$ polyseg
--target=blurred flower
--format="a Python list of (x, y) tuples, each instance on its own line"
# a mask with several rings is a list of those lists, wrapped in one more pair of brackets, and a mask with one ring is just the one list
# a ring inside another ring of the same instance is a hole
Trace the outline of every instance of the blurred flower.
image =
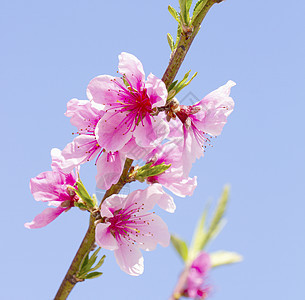
[(206, 299), (207, 296), (210, 290), (210, 288), (206, 283), (207, 274), (211, 267), (210, 258), (208, 254), (202, 251), (196, 258), (192, 263), (189, 269), (185, 287), (183, 293), (187, 297), (195, 299)]
[(144, 269), (144, 260), (140, 250), (150, 251), (155, 249), (158, 243), (164, 247), (168, 246), (170, 241), (170, 235), (166, 224), (160, 217), (149, 211), (157, 204), (162, 207), (173, 206), (168, 203), (173, 201), (172, 198), (163, 191), (160, 185), (156, 184), (151, 186), (144, 190), (137, 190), (128, 195), (113, 195), (107, 198), (103, 203), (101, 207), (101, 215), (104, 222), (97, 224), (96, 231), (96, 241), (99, 246), (106, 249), (113, 250), (118, 264), (123, 271), (133, 276), (137, 276), (143, 273)]

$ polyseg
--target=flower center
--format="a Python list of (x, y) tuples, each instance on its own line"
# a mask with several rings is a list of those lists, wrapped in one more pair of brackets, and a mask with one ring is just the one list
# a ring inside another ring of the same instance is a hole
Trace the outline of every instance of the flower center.
[(110, 109), (106, 110), (106, 112), (111, 109), (115, 111), (115, 113), (125, 113), (125, 117), (119, 126), (123, 125), (124, 123), (127, 128), (126, 134), (129, 130), (134, 131), (136, 127), (141, 123), (144, 127), (143, 119), (151, 116), (152, 111), (153, 113), (151, 101), (147, 94), (147, 89), (143, 88), (142, 90), (138, 90), (134, 88), (128, 78), (124, 75), (122, 79), (125, 85), (122, 84), (116, 79), (111, 80), (120, 88), (116, 91), (118, 99), (117, 98), (117, 103), (108, 105), (112, 107)]
[(117, 210), (113, 212), (113, 217), (104, 220), (111, 223), (109, 227), (111, 234), (116, 238), (118, 242), (123, 243), (128, 245), (130, 243), (132, 244), (139, 243), (138, 238), (139, 235), (144, 235), (143, 228), (146, 227), (145, 234), (146, 236), (148, 231), (151, 236), (152, 234), (146, 228), (150, 225), (146, 217), (153, 215), (153, 213), (149, 213), (141, 215), (140, 213), (143, 208), (144, 210), (144, 204), (139, 205), (136, 203), (132, 203), (129, 207), (122, 209)]

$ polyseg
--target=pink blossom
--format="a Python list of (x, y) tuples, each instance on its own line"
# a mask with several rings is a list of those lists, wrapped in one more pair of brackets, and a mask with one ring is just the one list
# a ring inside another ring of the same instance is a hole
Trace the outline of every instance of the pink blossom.
[(204, 252), (200, 252), (196, 259), (192, 263), (189, 269), (185, 287), (183, 294), (187, 297), (195, 299), (206, 299), (207, 296), (211, 288), (206, 284), (207, 274), (211, 267), (210, 258), (208, 254)]
[(67, 174), (63, 173), (59, 168), (53, 167), (53, 171), (47, 171), (40, 174), (34, 178), (30, 179), (30, 189), (36, 201), (48, 202), (49, 205), (56, 206), (47, 208), (41, 213), (36, 216), (32, 222), (25, 223), (25, 227), (30, 229), (43, 227), (47, 225), (60, 215), (63, 212), (68, 210), (74, 206), (74, 202), (78, 200), (78, 196), (76, 194), (69, 186), (74, 186), (77, 180), (77, 176), (73, 171)]
[(97, 157), (96, 161), (97, 169), (97, 173), (96, 177), (97, 187), (103, 189), (109, 189), (111, 185), (117, 182), (122, 172), (126, 156), (123, 152), (124, 147), (120, 153), (116, 152), (113, 153), (107, 152), (99, 145), (95, 135), (95, 129), (98, 122), (105, 113), (102, 105), (96, 104), (87, 100), (72, 99), (68, 102), (66, 116), (70, 117), (71, 124), (77, 127), (78, 131), (77, 132), (78, 136), (61, 151), (55, 148), (51, 151), (52, 157), (56, 156), (57, 160), (53, 160), (53, 165), (62, 170), (63, 172), (68, 173), (75, 167), (88, 161), (90, 161)]
[(157, 204), (164, 207), (171, 205), (167, 203), (172, 201), (171, 197), (162, 191), (161, 185), (150, 185), (147, 189), (134, 191), (128, 195), (113, 195), (107, 198), (103, 203), (101, 209), (101, 214), (103, 218), (103, 222), (98, 224), (96, 228), (96, 242), (101, 247), (109, 250), (113, 250), (118, 264), (123, 271), (133, 276), (137, 276), (143, 273), (144, 269), (144, 260), (140, 250), (150, 251), (155, 249), (158, 243), (164, 247), (168, 246), (170, 241), (170, 235), (166, 224), (160, 217), (149, 211)]
[(98, 143), (95, 134), (95, 129), (98, 122), (104, 114), (103, 108), (87, 100), (72, 99), (68, 102), (66, 116), (70, 117), (71, 124), (77, 127), (77, 132), (78, 136), (62, 150), (61, 155), (62, 159), (58, 161), (57, 167), (60, 167), (63, 172), (70, 172), (74, 167), (84, 163), (93, 159), (98, 155), (102, 155), (103, 148)]
[[(184, 175), (187, 176), (191, 168), (192, 163), (203, 155), (203, 150), (210, 141), (210, 136), (216, 136), (220, 134), (227, 121), (227, 117), (232, 113), (234, 106), (234, 100), (229, 96), (231, 87), (237, 85), (232, 81), (228, 81), (227, 83), (209, 94), (196, 104), (189, 106), (180, 105), (180, 111), (176, 113), (176, 114), (182, 123), (184, 140), (183, 154), (182, 158), (184, 166)], [(171, 136), (175, 137), (180, 130), (178, 126), (178, 131), (173, 131), (173, 127), (177, 124), (174, 120), (172, 127)]]
[(164, 138), (168, 135), (169, 131), (168, 124), (159, 116), (153, 116), (154, 108), (165, 105), (167, 97), (167, 90), (165, 84), (151, 73), (146, 80), (142, 64), (136, 57), (130, 54), (124, 52), (119, 55), (119, 71), (123, 77), (121, 78), (104, 75), (99, 76), (95, 78), (89, 83), (87, 91), (88, 98), (96, 103), (105, 105), (106, 112), (97, 125), (96, 130), (96, 134), (99, 145), (109, 151), (119, 151), (134, 137), (136, 144), (140, 147), (153, 147), (161, 143)]
[(197, 185), (197, 177), (191, 178), (184, 178), (182, 160), (181, 160), (183, 144), (183, 138), (176, 138), (162, 145), (157, 146), (147, 157), (147, 163), (152, 162), (152, 166), (158, 165), (162, 163), (167, 165), (171, 164), (170, 168), (163, 173), (159, 175), (146, 178), (148, 183), (160, 183), (165, 187), (178, 196), (185, 197), (186, 195), (191, 196), (193, 192)]

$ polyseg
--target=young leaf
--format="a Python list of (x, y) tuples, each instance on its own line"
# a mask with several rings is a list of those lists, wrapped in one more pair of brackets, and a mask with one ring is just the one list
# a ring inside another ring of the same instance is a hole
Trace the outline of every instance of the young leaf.
[(172, 90), (176, 85), (178, 82), (178, 80), (176, 80), (172, 82), (168, 89), (168, 92)]
[(183, 260), (184, 261), (186, 261), (188, 257), (188, 248), (185, 242), (176, 236), (175, 235), (171, 235), (171, 241), (174, 247), (180, 256)]
[(177, 30), (177, 35), (176, 39), (175, 48), (177, 48), (178, 42), (179, 42), (182, 31), (181, 25), (179, 23)]
[(188, 0), (179, 0), (180, 9), (181, 15), (181, 19), (184, 25), (189, 26), (190, 24), (190, 16), (189, 12), (192, 1)]
[(209, 203), (208, 205), (204, 210), (202, 215), (198, 223), (194, 232), (190, 248), (189, 250), (188, 261), (191, 261), (196, 258), (197, 254), (201, 251), (201, 244), (206, 234), (205, 224), (209, 206)]
[(192, 4), (192, 0), (187, 0), (186, 4), (186, 8), (189, 13), (190, 9), (190, 8)]
[(95, 266), (96, 267), (94, 267), (89, 271), (91, 272), (96, 270), (101, 267), (104, 262), (104, 261), (106, 257), (104, 254), (103, 256), (100, 260)]
[(171, 50), (172, 52), (174, 49), (174, 42), (172, 37), (170, 33), (168, 33), (167, 36), (167, 40)]
[(193, 21), (196, 17), (197, 17), (200, 12), (204, 7), (207, 2), (207, 0), (199, 0), (196, 4), (194, 8), (192, 19), (192, 23)]
[(211, 222), (208, 230), (202, 241), (200, 246), (202, 250), (210, 240), (217, 230), (225, 211), (227, 204), (229, 196), (229, 187), (225, 186), (221, 197), (219, 200), (217, 207)]
[(80, 272), (84, 267), (85, 269), (86, 264), (87, 265), (89, 258), (89, 251), (87, 254), (83, 259), (80, 265)]
[(79, 179), (76, 184), (77, 184), (77, 189), (75, 189), (75, 191), (80, 198), (91, 208), (95, 207), (94, 206), (94, 203), (86, 189), (80, 179)]
[(87, 274), (85, 277), (85, 279), (91, 279), (96, 278), (102, 275), (104, 273), (100, 272), (94, 272)]
[(234, 252), (222, 251), (218, 251), (216, 252), (210, 253), (211, 264), (213, 268), (216, 267), (223, 265), (235, 263), (240, 262), (244, 259), (243, 258), (240, 254)]
[(159, 164), (161, 165), (152, 166), (151, 167), (152, 163), (149, 163), (138, 169), (136, 175), (135, 174), (135, 179), (141, 181), (139, 182), (144, 182), (144, 180), (148, 177), (156, 176), (161, 174), (167, 170), (171, 165), (172, 164), (167, 165), (163, 163)]
[(189, 250), (188, 261), (192, 261), (198, 254), (207, 244), (211, 239), (216, 237), (216, 236), (221, 230), (225, 224), (225, 222), (222, 218), (224, 214), (226, 207), (228, 199), (229, 193), (229, 187), (225, 186), (224, 190), (221, 197), (219, 201), (215, 212), (209, 227), (207, 230), (206, 225), (206, 218), (208, 211), (209, 206), (205, 209), (199, 222), (194, 233), (190, 249)]
[(86, 264), (87, 265), (84, 265), (81, 269), (79, 273), (79, 277), (81, 277), (86, 274), (91, 270), (91, 268), (95, 262), (97, 258), (97, 255), (101, 248), (98, 248), (98, 249), (94, 251), (94, 252), (89, 259)]
[(173, 7), (169, 5), (168, 8), (168, 9), (170, 13), (175, 19), (179, 24), (180, 22), (180, 18), (178, 13)]

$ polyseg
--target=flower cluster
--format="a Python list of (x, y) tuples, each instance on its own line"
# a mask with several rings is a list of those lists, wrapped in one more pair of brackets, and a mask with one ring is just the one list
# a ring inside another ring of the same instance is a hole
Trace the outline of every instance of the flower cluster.
[(143, 271), (143, 258), (139, 249), (152, 250), (159, 244), (167, 247), (170, 237), (167, 227), (160, 217), (150, 212), (155, 204), (169, 212), (174, 212), (175, 204), (172, 197), (163, 191), (162, 186), (180, 197), (191, 196), (197, 185), (197, 177), (188, 177), (193, 163), (204, 154), (204, 149), (209, 142), (211, 136), (219, 135), (235, 105), (229, 94), (234, 82), (230, 81), (205, 97), (199, 102), (190, 106), (180, 105), (176, 98), (173, 110), (169, 109), (173, 100), (168, 100), (168, 90), (163, 82), (151, 73), (146, 78), (141, 62), (134, 56), (124, 52), (119, 55), (118, 77), (106, 75), (98, 76), (91, 80), (87, 89), (88, 100), (73, 99), (68, 102), (66, 115), (77, 129), (75, 137), (63, 150), (52, 149), (52, 171), (42, 173), (31, 180), (31, 191), (36, 200), (48, 202), (56, 208), (48, 208), (31, 222), (24, 225), (29, 228), (38, 228), (46, 225), (77, 202), (79, 198), (71, 187), (75, 186), (78, 179), (72, 170), (93, 159), (97, 167), (96, 182), (97, 187), (105, 190), (117, 183), (122, 173), (126, 159), (141, 160), (151, 168), (163, 164), (170, 166), (165, 172), (145, 177), (148, 187), (144, 190), (138, 190), (128, 195), (111, 195), (101, 205), (99, 222), (96, 227), (96, 241), (101, 247), (112, 250), (121, 269), (131, 275), (140, 275)]

